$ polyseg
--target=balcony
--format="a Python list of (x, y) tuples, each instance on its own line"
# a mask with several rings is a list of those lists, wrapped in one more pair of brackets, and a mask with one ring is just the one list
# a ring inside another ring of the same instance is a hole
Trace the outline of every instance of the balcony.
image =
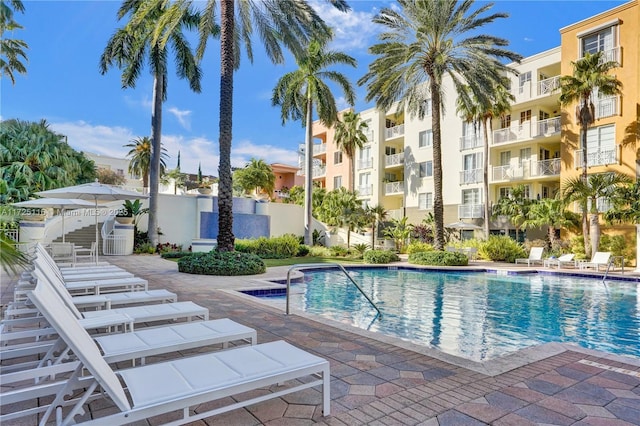
[(561, 127), (560, 116), (539, 121), (529, 121), (522, 124), (515, 123), (511, 127), (499, 129), (494, 131), (492, 145), (496, 145), (526, 140), (538, 137), (548, 137), (560, 133)]
[(460, 172), (460, 184), (468, 184), (481, 183), (483, 180), (483, 169), (472, 169), (470, 170), (465, 170)]
[(537, 95), (540, 96), (550, 95), (554, 93), (560, 86), (560, 76), (556, 76), (538, 81)]
[(613, 116), (618, 115), (619, 107), (619, 96), (612, 96), (604, 98), (599, 98), (595, 106), (595, 111), (596, 119), (599, 119)]
[(474, 134), (470, 135), (467, 135), (460, 138), (460, 151), (478, 148), (483, 146), (484, 139), (483, 135)]
[(362, 185), (358, 187), (357, 191), (359, 196), (365, 196), (367, 197), (372, 195), (373, 193), (373, 185)]
[(620, 46), (614, 48), (602, 51), (603, 53), (602, 60), (605, 61), (612, 61), (617, 62), (620, 64), (622, 63), (622, 59), (621, 50)]
[(508, 181), (522, 179), (524, 178), (524, 166), (517, 167), (510, 165), (503, 166), (492, 167), (492, 182), (501, 181)]
[(401, 152), (401, 153), (389, 155), (385, 155), (385, 168), (391, 167), (402, 166), (404, 163), (404, 152)]
[(315, 178), (321, 178), (326, 176), (326, 166), (323, 166), (319, 167), (313, 167), (312, 172), (312, 177)]
[(320, 144), (314, 144), (313, 147), (313, 154), (314, 156), (326, 153), (327, 145), (324, 143)]
[(552, 159), (532, 162), (532, 165), (530, 169), (530, 174), (532, 177), (547, 176), (556, 176), (560, 175), (561, 163), (560, 158)]
[[(617, 160), (616, 149), (609, 150), (603, 150), (591, 152), (587, 152), (587, 167), (600, 166), (612, 164), (616, 164)], [(575, 168), (582, 168), (583, 150), (576, 150), (574, 158), (574, 164)]]
[(404, 128), (404, 124), (400, 124), (393, 127), (387, 128), (385, 131), (385, 139), (387, 140), (403, 136), (405, 131)]
[(484, 204), (463, 204), (458, 206), (458, 215), (460, 219), (468, 218), (472, 219), (477, 218), (483, 218), (483, 212)]
[(359, 159), (357, 165), (357, 169), (360, 170), (373, 168), (373, 159), (371, 158), (367, 159)]
[(398, 181), (396, 182), (390, 182), (385, 184), (384, 189), (384, 194), (387, 195), (391, 195), (404, 194), (404, 181)]

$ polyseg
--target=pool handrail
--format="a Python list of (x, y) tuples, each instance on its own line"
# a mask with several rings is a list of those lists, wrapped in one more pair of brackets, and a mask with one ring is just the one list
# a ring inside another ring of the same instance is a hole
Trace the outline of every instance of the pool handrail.
[(372, 300), (354, 280), (345, 268), (341, 264), (335, 263), (310, 263), (308, 264), (295, 264), (290, 267), (287, 274), (286, 293), (286, 315), (290, 315), (290, 297), (289, 299), (290, 290), (291, 272), (298, 269), (307, 268), (312, 268), (316, 269), (320, 268), (325, 269), (338, 267), (355, 286), (377, 312), (377, 316), (381, 318), (382, 313)]

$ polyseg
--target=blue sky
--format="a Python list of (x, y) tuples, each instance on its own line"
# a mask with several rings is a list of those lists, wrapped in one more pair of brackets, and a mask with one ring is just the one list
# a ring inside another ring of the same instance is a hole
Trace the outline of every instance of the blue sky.
[[(140, 77), (135, 89), (121, 89), (119, 69), (113, 68), (104, 76), (98, 70), (99, 59), (108, 39), (121, 24), (115, 18), (120, 1), (25, 1), (26, 14), (15, 16), (24, 29), (14, 33), (13, 37), (25, 40), (29, 44), (27, 75), (18, 75), (15, 87), (4, 77), (0, 82), (0, 115), (2, 119), (16, 118), (35, 121), (46, 119), (54, 130), (67, 135), (69, 144), (79, 150), (124, 158), (128, 149), (123, 147), (134, 138), (150, 135), (152, 78), (147, 69)], [(292, 122), (282, 127), (279, 110), (271, 105), (271, 92), (280, 76), (295, 69), (295, 62), (289, 59), (285, 65), (273, 65), (263, 56), (257, 43), (253, 65), (243, 56), (240, 70), (236, 73), (234, 92), (234, 125), (232, 164), (241, 167), (253, 156), (271, 162), (297, 164), (297, 145), (304, 140), (304, 130), (300, 122)], [(219, 46), (216, 40), (211, 40), (203, 62), (202, 93), (196, 94), (171, 71), (168, 83), (168, 98), (164, 105), (163, 142), (169, 153), (168, 168), (175, 168), (178, 149), (181, 153), (182, 171), (195, 173), (201, 161), (203, 173), (217, 175), (218, 158)], [(526, 57), (560, 45), (560, 28), (624, 3), (620, 1), (496, 1), (492, 11), (509, 13), (510, 17), (493, 24), (484, 31), (509, 39), (512, 50)], [(393, 1), (350, 0), (353, 11), (345, 15), (334, 10), (321, 0), (311, 0), (323, 18), (336, 29), (336, 37), (331, 48), (345, 52), (358, 59), (358, 68), (336, 68), (349, 77), (357, 92), (356, 111), (374, 106), (365, 102), (365, 89), (356, 86), (356, 81), (365, 73), (372, 58), (367, 52), (367, 47), (376, 42), (377, 29), (370, 21), (380, 8), (395, 5)], [(347, 107), (340, 94), (336, 93), (340, 108)]]

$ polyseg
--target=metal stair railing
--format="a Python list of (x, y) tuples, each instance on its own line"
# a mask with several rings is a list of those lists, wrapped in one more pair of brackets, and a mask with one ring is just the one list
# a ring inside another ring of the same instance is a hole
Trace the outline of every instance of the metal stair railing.
[(335, 268), (339, 268), (356, 287), (360, 292), (377, 312), (377, 317), (381, 317), (382, 313), (372, 300), (355, 281), (348, 272), (341, 264), (335, 263), (320, 263), (318, 264), (295, 264), (290, 267), (287, 274), (286, 295), (286, 315), (290, 315), (290, 290), (291, 272), (298, 269), (307, 268), (321, 269)]
[(613, 264), (616, 259), (620, 259), (621, 261), (621, 273), (624, 274), (624, 256), (611, 256), (607, 265), (607, 267), (603, 276), (602, 281), (604, 283)]

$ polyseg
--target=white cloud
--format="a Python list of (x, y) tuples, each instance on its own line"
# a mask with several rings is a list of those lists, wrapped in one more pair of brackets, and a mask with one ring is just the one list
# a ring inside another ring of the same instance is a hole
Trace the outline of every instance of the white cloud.
[[(100, 125), (95, 125), (82, 121), (74, 122), (51, 122), (51, 129), (68, 137), (68, 142), (74, 149), (117, 158), (125, 158), (129, 149), (123, 146), (140, 135), (135, 135), (131, 129), (116, 126), (112, 127)], [(176, 168), (178, 151), (181, 158), (181, 170), (186, 173), (197, 173), (199, 163), (202, 168), (202, 172), (207, 175), (218, 175), (219, 154), (218, 143), (205, 137), (185, 137), (181, 135), (162, 134), (162, 143), (169, 156), (166, 162), (169, 169)], [(242, 167), (252, 158), (260, 158), (270, 163), (278, 162), (293, 165), (297, 164), (298, 158), (296, 151), (270, 145), (258, 145), (249, 140), (241, 140), (233, 144), (231, 156), (231, 162), (233, 167)]]
[(532, 42), (535, 40), (532, 38), (528, 37), (524, 37), (524, 41), (527, 42)]
[(191, 130), (191, 123), (190, 116), (193, 111), (187, 110), (180, 110), (175, 107), (171, 107), (166, 110), (175, 116), (182, 127), (187, 130)]
[(309, 2), (322, 19), (334, 29), (334, 38), (332, 42), (332, 48), (344, 51), (366, 49), (372, 44), (372, 39), (377, 35), (380, 30), (376, 25), (371, 22), (376, 9), (370, 12), (352, 10), (347, 13), (340, 12), (328, 2), (320, 0), (313, 0)]

